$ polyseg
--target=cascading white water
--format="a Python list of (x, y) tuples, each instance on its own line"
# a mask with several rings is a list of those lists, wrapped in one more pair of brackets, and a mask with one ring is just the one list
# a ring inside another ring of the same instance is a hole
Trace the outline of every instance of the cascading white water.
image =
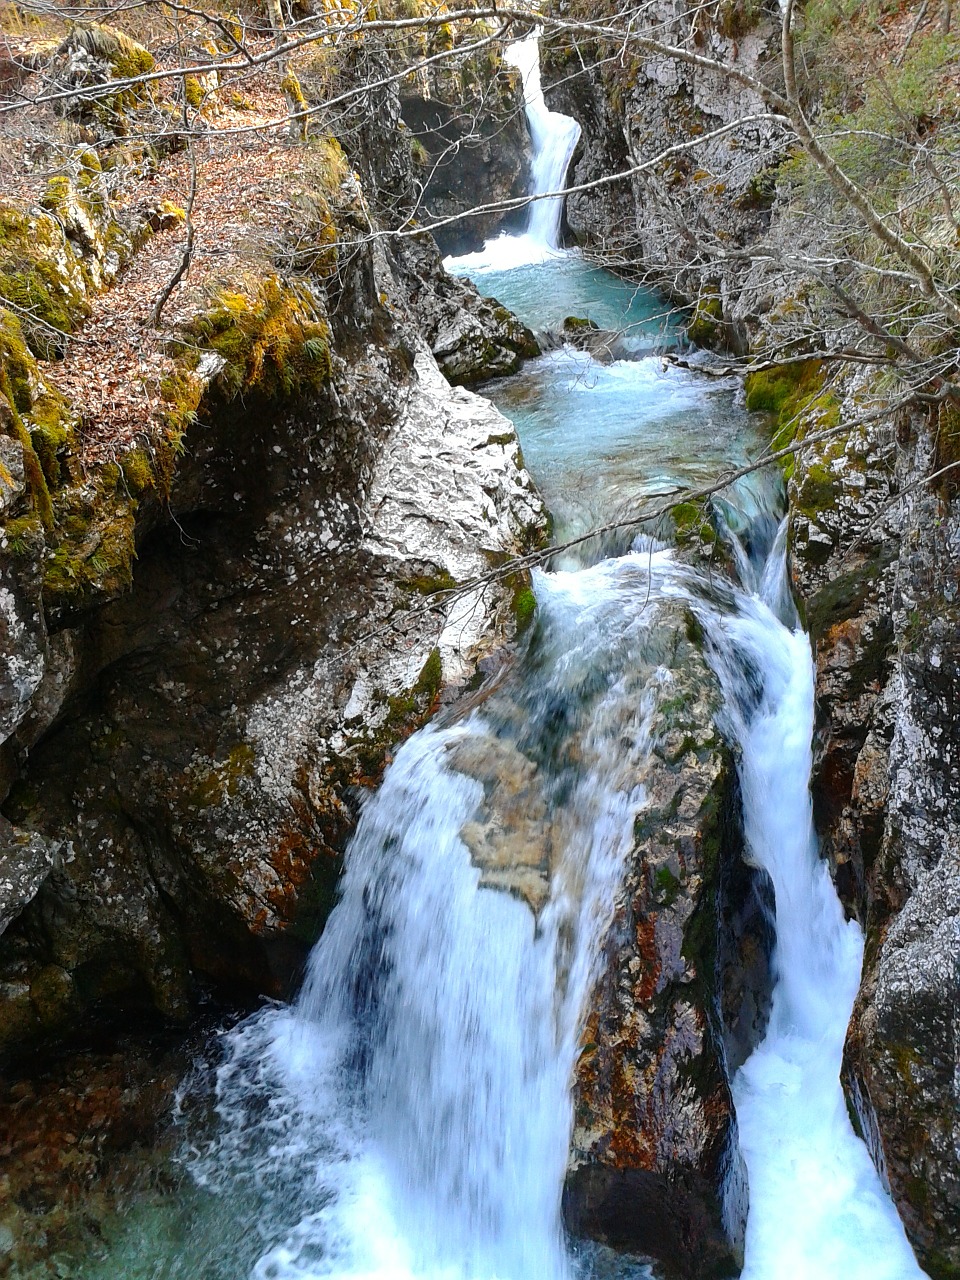
[[(541, 623), (536, 663), (460, 725), (424, 730), (405, 743), (365, 811), (349, 852), (340, 901), (312, 957), (307, 983), (296, 1007), (269, 1009), (227, 1036), (216, 1088), (220, 1130), (191, 1166), (197, 1179), (256, 1205), (259, 1216), (253, 1280), (568, 1280), (576, 1271), (564, 1243), (559, 1209), (571, 1127), (570, 1089), (582, 1012), (603, 928), (643, 794), (638, 784), (656, 692), (670, 678), (643, 658), (660, 598), (680, 598), (699, 615), (725, 695), (729, 732), (738, 743), (748, 853), (773, 879), (777, 910), (776, 986), (767, 1037), (737, 1075), (733, 1088), (751, 1190), (744, 1277), (753, 1280), (916, 1280), (920, 1275), (895, 1211), (847, 1117), (838, 1077), (843, 1036), (858, 981), (861, 941), (856, 925), (847, 924), (813, 840), (809, 791), (813, 685), (809, 644), (798, 629), (784, 571), (785, 531), (768, 526), (766, 556), (749, 555), (733, 531), (727, 538), (743, 587), (717, 586), (662, 550), (622, 556), (583, 570), (537, 576)], [(577, 137), (574, 123), (547, 111), (540, 91), (536, 36), (516, 45), (536, 151), (535, 192), (560, 187)], [(500, 237), (479, 254), (447, 262), (456, 271), (504, 270), (555, 255), (560, 201), (534, 202), (526, 235)], [(491, 888), (540, 841), (544, 865), (525, 869), (541, 896), (531, 910), (522, 878), (512, 894)], [(629, 380), (651, 371), (630, 365)]]
[(559, 253), (559, 233), (563, 207), (563, 196), (544, 196), (548, 193), (562, 190), (567, 170), (580, 134), (580, 126), (574, 119), (547, 109), (541, 85), (539, 58), (539, 33), (534, 32), (509, 47), (503, 57), (521, 72), (526, 114), (532, 140), (531, 204), (525, 233), (514, 235), (504, 233), (486, 243), (483, 249), (475, 253), (447, 258), (444, 264), (447, 270), (456, 273), (487, 270), (498, 271), (538, 263)]
[[(367, 805), (348, 854), (342, 897), (312, 957), (307, 981), (297, 1007), (267, 1011), (230, 1036), (217, 1090), (222, 1131), (194, 1172), (212, 1182), (241, 1175), (270, 1190), (271, 1212), (288, 1223), (253, 1267), (256, 1280), (301, 1280), (328, 1276), (394, 1280), (564, 1280), (571, 1272), (559, 1215), (572, 1124), (570, 1090), (584, 1000), (591, 984), (598, 944), (644, 796), (639, 783), (657, 689), (670, 677), (642, 656), (657, 613), (649, 602), (645, 555), (627, 575), (620, 560), (537, 579), (544, 639), (537, 656), (539, 671), (499, 693), (460, 725), (422, 730), (401, 748), (378, 793)], [(533, 913), (522, 878), (515, 894), (487, 888), (518, 859), (542, 890)], [(492, 849), (480, 868), (466, 841)], [(507, 824), (520, 823), (519, 843)]]
[[(539, 56), (539, 38), (536, 32), (509, 48), (505, 58), (521, 72), (525, 106), (533, 147), (531, 195), (539, 197), (562, 188), (568, 167), (580, 135), (580, 125), (571, 118), (549, 110), (546, 105), (542, 89)], [(534, 243), (549, 249), (557, 249), (563, 205), (562, 195), (543, 199), (535, 199), (531, 207), (526, 234)]]
[(819, 858), (813, 828), (809, 786), (813, 724), (813, 668), (808, 638), (778, 621), (777, 610), (792, 610), (786, 582), (783, 528), (759, 580), (759, 595), (740, 596), (733, 614), (721, 617), (700, 609), (724, 693), (729, 726), (741, 749), (740, 772), (747, 855), (770, 875), (776, 896), (776, 983), (767, 1035), (734, 1079), (734, 1098), (749, 1181), (750, 1202), (743, 1276), (747, 1280), (913, 1280), (922, 1276), (889, 1195), (885, 1192), (865, 1146), (853, 1132), (840, 1083), (841, 1053), (860, 976), (862, 937), (855, 922), (846, 922), (825, 862)]

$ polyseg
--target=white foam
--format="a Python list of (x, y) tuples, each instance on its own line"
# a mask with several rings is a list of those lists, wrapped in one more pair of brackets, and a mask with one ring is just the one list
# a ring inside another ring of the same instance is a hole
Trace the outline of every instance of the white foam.
[[(707, 623), (734, 730), (743, 751), (739, 765), (748, 856), (771, 875), (776, 897), (776, 984), (767, 1036), (734, 1079), (734, 1097), (749, 1180), (750, 1199), (744, 1280), (915, 1280), (922, 1276), (894, 1207), (861, 1140), (853, 1133), (840, 1082), (841, 1057), (846, 1029), (860, 977), (862, 937), (856, 922), (846, 922), (825, 863), (819, 858), (813, 828), (809, 786), (813, 724), (813, 666), (808, 637), (798, 630), (788, 630), (758, 597), (742, 598), (736, 616)], [(772, 604), (784, 598), (777, 573), (763, 574), (763, 591)], [(785, 544), (778, 538), (774, 553), (782, 570)], [(763, 682), (759, 705), (754, 707), (756, 676)]]

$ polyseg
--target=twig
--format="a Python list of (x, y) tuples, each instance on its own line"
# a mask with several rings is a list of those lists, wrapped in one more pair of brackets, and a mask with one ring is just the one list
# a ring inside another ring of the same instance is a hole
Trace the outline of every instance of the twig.
[(188, 152), (190, 167), (190, 186), (185, 208), (186, 240), (178, 267), (157, 299), (152, 312), (151, 321), (154, 328), (159, 328), (162, 309), (188, 270), (194, 249), (195, 231), (192, 215), (197, 189), (197, 162), (192, 139), (188, 144)]

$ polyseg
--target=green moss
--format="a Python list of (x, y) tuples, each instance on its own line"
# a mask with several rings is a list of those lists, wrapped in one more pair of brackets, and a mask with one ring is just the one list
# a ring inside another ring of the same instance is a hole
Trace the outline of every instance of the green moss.
[(535, 618), (537, 607), (536, 597), (529, 585), (519, 584), (514, 591), (512, 599), (512, 607), (515, 620), (517, 634), (521, 635), (527, 630)]
[(668, 867), (664, 866), (658, 869), (653, 878), (654, 889), (661, 906), (668, 907), (676, 900), (681, 888), (681, 881), (672, 873)]
[(814, 641), (819, 639), (832, 627), (860, 612), (866, 600), (876, 588), (880, 576), (892, 561), (894, 553), (892, 548), (886, 547), (883, 555), (855, 568), (833, 576), (809, 601), (807, 611), (808, 629)]
[(757, 411), (780, 415), (788, 401), (795, 397), (799, 389), (815, 378), (820, 386), (822, 367), (821, 362), (807, 360), (782, 365), (775, 368), (761, 370), (748, 374), (744, 381), (747, 410)]
[(52, 212), (59, 212), (69, 203), (72, 193), (72, 187), (69, 177), (61, 174), (49, 178), (43, 195), (40, 200), (41, 207)]
[(579, 334), (598, 330), (599, 326), (593, 321), (587, 318), (572, 316), (566, 316), (563, 321), (561, 328), (564, 333)]
[(349, 776), (353, 782), (368, 785), (379, 779), (392, 748), (422, 725), (435, 708), (443, 680), (442, 659), (438, 648), (434, 648), (428, 656), (415, 683), (407, 692), (383, 698), (382, 690), (376, 693), (386, 704), (386, 716), (379, 728), (373, 733), (367, 732), (351, 741), (348, 754), (351, 764)]
[(0, 353), (0, 395), (10, 406), (9, 421), (13, 436), (22, 445), (25, 477), (35, 512), (45, 528), (52, 529), (54, 521), (53, 508), (50, 492), (41, 462), (37, 455), (30, 435), (17, 408), (16, 395)]
[(414, 697), (427, 696), (431, 702), (435, 699), (442, 685), (443, 675), (442, 661), (439, 648), (434, 648), (429, 655), (412, 690)]
[(723, 314), (721, 299), (716, 293), (709, 293), (700, 297), (695, 305), (691, 319), (687, 329), (687, 335), (690, 341), (701, 347), (712, 348), (723, 343), (723, 332), (722, 328)]
[[(278, 256), (284, 265), (300, 274), (315, 276), (323, 280), (331, 278), (337, 271), (339, 260), (337, 249), (339, 234), (329, 201), (322, 190), (312, 187), (294, 194), (299, 212), (296, 244), (284, 243)], [(340, 171), (342, 158), (339, 148), (335, 152), (321, 144), (316, 150), (321, 154), (321, 180), (324, 184), (336, 182), (335, 174)]]
[(228, 401), (245, 392), (255, 392), (269, 400), (288, 399), (319, 391), (328, 382), (331, 373), (330, 330), (326, 320), (318, 314), (318, 303), (307, 286), (298, 282), (284, 283), (274, 276), (260, 282), (252, 295), (222, 290), (211, 310), (195, 318), (188, 328), (193, 341), (182, 349), (187, 359), (196, 359), (196, 344), (220, 354), (226, 363), (216, 380), (217, 391)]
[(60, 395), (47, 392), (37, 397), (29, 412), (29, 425), (31, 440), (41, 465), (48, 486), (52, 492), (61, 485), (64, 479), (62, 463), (65, 455), (73, 441), (73, 422), (66, 402)]
[[(748, 374), (745, 379), (746, 406), (749, 410), (769, 413), (774, 419), (771, 444), (774, 450), (783, 449), (802, 439), (808, 431), (820, 432), (838, 426), (840, 421), (840, 403), (832, 392), (825, 388), (825, 372), (821, 361), (804, 360)], [(812, 482), (808, 500), (811, 505), (819, 498), (823, 499), (821, 505), (828, 505), (833, 496), (832, 477), (820, 473)], [(787, 480), (794, 474), (794, 457), (790, 455), (779, 463)]]
[(198, 811), (222, 805), (227, 798), (236, 796), (245, 780), (253, 777), (255, 773), (255, 750), (249, 743), (241, 742), (233, 747), (222, 762), (213, 762), (208, 766), (199, 766), (191, 776), (187, 799), (189, 804)]
[(27, 515), (8, 521), (3, 525), (0, 534), (3, 549), (13, 556), (19, 558), (35, 558), (42, 550), (45, 542), (43, 524), (36, 515)]
[(457, 589), (457, 580), (446, 571), (440, 571), (433, 575), (425, 575), (413, 578), (404, 579), (401, 586), (424, 596)]
[(121, 468), (112, 465), (101, 468), (95, 482), (66, 489), (58, 496), (56, 508), (56, 544), (45, 565), (43, 594), (49, 607), (83, 608), (94, 597), (114, 597), (128, 590), (132, 582), (133, 564), (136, 558), (136, 501), (123, 489)]
[(184, 94), (187, 104), (194, 109), (199, 109), (204, 101), (205, 95), (202, 87), (198, 79), (192, 76), (187, 76), (184, 80)]
[(120, 463), (121, 469), (126, 486), (135, 497), (157, 488), (157, 476), (151, 458), (144, 449), (136, 449), (129, 452), (122, 457)]
[(717, 534), (710, 517), (709, 508), (707, 502), (690, 500), (674, 505), (670, 513), (674, 526), (674, 537), (678, 546), (687, 547), (694, 545), (711, 548), (717, 544)]
[[(26, 324), (26, 338), (32, 351), (41, 358), (48, 359), (58, 357), (62, 345), (50, 328), (66, 333), (71, 333), (78, 320), (90, 314), (83, 290), (73, 281), (64, 276), (57, 263), (55, 252), (66, 247), (62, 230), (54, 219), (44, 214), (33, 217), (11, 204), (0, 204), (0, 302), (10, 303)], [(30, 324), (28, 317), (35, 319), (38, 323)]]
[(38, 370), (36, 360), (26, 343), (20, 322), (10, 311), (0, 308), (0, 367), (6, 380), (4, 391), (14, 408), (21, 414), (29, 411), (33, 405), (34, 389), (38, 382)]

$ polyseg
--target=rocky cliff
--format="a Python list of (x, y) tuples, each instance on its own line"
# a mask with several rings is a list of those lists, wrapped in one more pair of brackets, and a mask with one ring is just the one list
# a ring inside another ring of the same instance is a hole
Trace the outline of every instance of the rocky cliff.
[[(901, 1210), (907, 1230), (932, 1276), (954, 1276), (960, 1266), (957, 1061), (958, 1037), (956, 994), (960, 969), (960, 732), (958, 720), (960, 502), (952, 481), (927, 482), (952, 446), (949, 421), (905, 410), (881, 424), (854, 426), (828, 447), (812, 446), (798, 456), (792, 513), (795, 583), (806, 604), (817, 660), (819, 715), (815, 788), (820, 830), (846, 904), (867, 929), (864, 977), (846, 1040), (845, 1067), (848, 1095), (871, 1151)], [(842, 400), (841, 420), (857, 418), (855, 381)]]
[[(337, 142), (329, 137), (248, 152), (243, 181), (261, 180), (261, 201), (224, 227), (224, 202), (240, 198), (236, 166), (213, 150), (191, 218), (195, 245), (188, 283), (174, 298), (162, 344), (142, 325), (141, 279), (152, 298), (176, 264), (183, 209), (138, 203), (108, 169), (122, 143), (91, 120), (99, 144), (77, 153), (37, 199), (2, 205), (2, 483), (3, 769), (0, 1044), (11, 1050), (78, 1026), (88, 1013), (152, 1007), (175, 1019), (188, 1013), (206, 986), (242, 995), (286, 990), (331, 905), (341, 849), (355, 819), (359, 790), (377, 780), (392, 746), (473, 677), (477, 663), (512, 634), (511, 591), (497, 586), (457, 589), (542, 537), (546, 521), (508, 420), (468, 391), (450, 388), (430, 348), (460, 382), (513, 367), (532, 340), (510, 315), (443, 274), (435, 247), (411, 240), (393, 257), (377, 242), (375, 214)], [(88, 73), (106, 85), (119, 74), (116, 56), (152, 56), (106, 28), (83, 37), (99, 57)], [(77, 56), (74, 37), (41, 53), (55, 69)]]
[[(664, 608), (658, 611), (662, 672), (669, 672), (650, 729), (653, 748), (640, 773), (646, 801), (635, 823), (635, 843), (615, 899), (614, 917), (603, 942), (600, 976), (590, 1002), (576, 1074), (574, 1134), (564, 1204), (570, 1229), (627, 1251), (655, 1258), (668, 1275), (732, 1274), (742, 1260), (747, 1194), (728, 1077), (762, 1034), (770, 988), (769, 945), (757, 913), (751, 918), (745, 907), (763, 887), (742, 861), (734, 761), (717, 725), (720, 691), (690, 633), (696, 628), (682, 612)], [(751, 974), (749, 956), (763, 953)]]

